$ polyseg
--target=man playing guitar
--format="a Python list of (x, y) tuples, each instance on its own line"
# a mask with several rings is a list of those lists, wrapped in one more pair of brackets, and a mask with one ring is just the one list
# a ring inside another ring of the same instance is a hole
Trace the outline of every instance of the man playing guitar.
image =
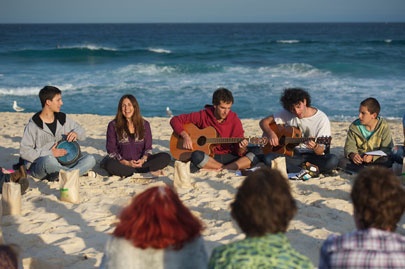
[[(331, 137), (331, 132), (330, 123), (328, 117), (320, 110), (311, 106), (311, 98), (308, 92), (299, 88), (289, 88), (284, 90), (283, 94), (280, 99), (280, 101), (284, 109), (275, 114), (262, 119), (259, 124), (264, 133), (268, 138), (268, 146), (276, 148), (280, 147), (280, 133), (276, 133), (278, 129), (282, 133), (283, 127), (288, 128), (295, 127), (300, 135), (304, 138), (308, 138), (304, 143), (294, 146), (291, 156), (285, 155), (288, 173), (295, 173), (301, 171), (301, 163), (309, 162), (319, 167), (320, 173), (330, 173), (337, 167), (338, 161), (337, 157), (329, 152), (330, 143), (321, 143), (319, 137)], [(271, 152), (271, 151), (264, 155), (263, 162), (267, 165), (271, 165), (271, 161), (284, 153)], [(275, 123), (279, 128), (274, 128)]]
[(212, 105), (206, 105), (203, 110), (196, 112), (174, 116), (170, 121), (170, 123), (175, 135), (179, 136), (182, 140), (181, 148), (189, 150), (189, 158), (193, 164), (199, 168), (211, 169), (218, 170), (223, 169), (236, 170), (249, 168), (253, 164), (257, 163), (258, 159), (255, 154), (251, 152), (247, 152), (248, 140), (244, 139), (237, 143), (212, 144), (211, 150), (212, 154), (210, 155), (201, 150), (195, 150), (193, 146), (193, 140), (191, 136), (185, 129), (185, 125), (191, 123), (200, 129), (209, 128), (213, 127), (220, 138), (243, 138), (244, 132), (241, 121), (235, 112), (231, 111), (231, 107), (234, 102), (232, 93), (228, 89), (220, 88), (214, 92), (212, 100)]

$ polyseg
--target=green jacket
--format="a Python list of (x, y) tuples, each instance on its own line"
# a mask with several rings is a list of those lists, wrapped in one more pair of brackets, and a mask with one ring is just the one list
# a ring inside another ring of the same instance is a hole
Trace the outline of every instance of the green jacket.
[[(344, 149), (344, 154), (347, 159), (350, 153), (357, 153), (361, 155), (368, 151), (381, 150), (387, 154), (390, 153), (393, 146), (393, 142), (391, 133), (390, 129), (386, 120), (382, 118), (378, 118), (378, 122), (374, 131), (374, 132), (368, 140), (365, 139), (361, 133), (358, 127), (360, 123), (359, 119), (355, 120), (349, 127), (345, 144)], [(379, 158), (381, 156), (374, 156), (373, 161)]]
[(314, 268), (309, 258), (301, 254), (292, 248), (285, 234), (281, 233), (276, 234), (270, 234), (259, 237), (248, 237), (242, 240), (234, 242), (229, 244), (216, 247), (212, 252), (208, 267), (210, 269), (255, 269), (260, 268), (273, 269), (310, 269)]

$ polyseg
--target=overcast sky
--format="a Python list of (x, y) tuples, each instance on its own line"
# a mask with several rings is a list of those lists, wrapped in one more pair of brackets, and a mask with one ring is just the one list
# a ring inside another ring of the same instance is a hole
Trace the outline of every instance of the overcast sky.
[(405, 22), (405, 0), (62, 0), (0, 0), (0, 23), (137, 23), (160, 22)]

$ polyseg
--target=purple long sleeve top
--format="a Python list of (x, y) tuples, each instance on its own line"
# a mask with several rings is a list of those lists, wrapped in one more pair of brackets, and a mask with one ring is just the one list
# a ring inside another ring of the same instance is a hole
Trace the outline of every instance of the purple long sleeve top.
[(144, 138), (142, 140), (138, 140), (138, 138), (133, 138), (124, 134), (123, 139), (119, 140), (118, 134), (116, 133), (115, 124), (114, 120), (108, 123), (107, 134), (106, 146), (107, 152), (109, 156), (118, 160), (136, 160), (140, 159), (144, 155), (148, 156), (152, 154), (152, 135), (149, 121), (144, 120), (145, 132)]

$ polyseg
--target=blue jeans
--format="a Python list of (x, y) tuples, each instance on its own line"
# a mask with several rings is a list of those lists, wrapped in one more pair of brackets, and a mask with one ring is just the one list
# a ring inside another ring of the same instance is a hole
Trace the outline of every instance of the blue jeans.
[(404, 163), (403, 162), (404, 154), (404, 150), (405, 146), (403, 146), (397, 145), (399, 146), (395, 146), (392, 148), (391, 157), (393, 160), (394, 161), (400, 164)]
[(85, 174), (95, 166), (96, 162), (95, 158), (91, 155), (82, 155), (75, 164), (68, 166), (62, 166), (54, 156), (46, 156), (38, 158), (29, 168), (31, 175), (39, 179), (44, 179), (50, 174), (58, 173), (61, 169), (62, 170), (70, 171), (78, 169), (79, 171), (79, 177)]

